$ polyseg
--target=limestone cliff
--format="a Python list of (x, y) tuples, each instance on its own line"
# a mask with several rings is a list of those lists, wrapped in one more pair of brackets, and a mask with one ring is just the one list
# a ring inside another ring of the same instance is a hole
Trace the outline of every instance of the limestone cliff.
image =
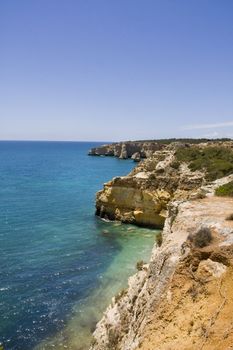
[(103, 189), (97, 193), (96, 202), (96, 214), (101, 217), (144, 226), (159, 227), (163, 226), (167, 213), (167, 204), (173, 199), (182, 199), (200, 197), (201, 195), (200, 187), (208, 183), (210, 179), (214, 179), (233, 172), (233, 141), (219, 143), (217, 146), (212, 143), (199, 144), (198, 146), (193, 146), (185, 144), (173, 143), (165, 147), (161, 150), (154, 152), (153, 156), (139, 163), (137, 167), (127, 176), (115, 178), (109, 182), (105, 184)]
[[(153, 249), (150, 263), (134, 276), (130, 277), (128, 290), (119, 297), (113, 299), (102, 319), (98, 324), (94, 336), (92, 350), (118, 349), (123, 350), (143, 349), (147, 350), (158, 349), (163, 350), (173, 349), (178, 350), (199, 349), (229, 349), (233, 342), (233, 320), (232, 316), (233, 308), (232, 280), (233, 276), (233, 221), (226, 220), (227, 216), (233, 212), (233, 199), (215, 197), (212, 190), (220, 184), (232, 180), (233, 176), (229, 176), (202, 188), (202, 192), (207, 196), (201, 199), (187, 200), (175, 200), (167, 206), (169, 213), (164, 226), (162, 247), (155, 245)], [(210, 236), (202, 245), (203, 238), (202, 232), (207, 231)]]
[(140, 163), (128, 176), (114, 178), (114, 179), (104, 185), (104, 189), (97, 193), (96, 202), (96, 214), (101, 217), (113, 220), (119, 220), (126, 223), (134, 223), (138, 225), (154, 227), (162, 227), (167, 214), (167, 205), (173, 197), (184, 197), (195, 195), (198, 188), (207, 182), (202, 171), (191, 171), (186, 163), (177, 162), (176, 151), (177, 147), (183, 146), (175, 144), (168, 146), (162, 150), (156, 151), (153, 156)]
[(164, 148), (168, 145), (175, 142), (176, 144), (180, 143), (181, 144), (188, 144), (186, 145), (205, 143), (213, 143), (226, 142), (231, 140), (229, 139), (222, 139), (222, 141), (217, 139), (213, 140), (203, 139), (162, 139), (158, 140), (136, 141), (130, 141), (107, 144), (97, 147), (91, 148), (87, 155), (94, 156), (112, 156), (124, 159), (130, 158), (137, 162), (144, 158), (148, 158), (154, 155), (155, 152)]
[(233, 343), (233, 300), (232, 289), (233, 267), (233, 198), (222, 198), (214, 196), (214, 190), (219, 186), (233, 180), (233, 142), (223, 142), (215, 146), (211, 143), (194, 146), (175, 143), (155, 152), (153, 156), (140, 163), (128, 176), (116, 178), (104, 185), (104, 189), (97, 194), (96, 209), (100, 216), (141, 225), (164, 226), (162, 235), (163, 241), (160, 247), (155, 244), (149, 264), (144, 266), (137, 274), (129, 278), (129, 285), (127, 291), (123, 291), (113, 299), (94, 333), (92, 350), (152, 350), (156, 349), (163, 350), (173, 349), (177, 350), (214, 349), (229, 350)]
[(165, 145), (161, 143), (154, 141), (128, 141), (124, 142), (109, 144), (94, 148), (91, 149), (88, 154), (94, 156), (113, 156), (118, 157), (122, 159), (132, 158), (133, 160), (138, 161), (142, 158), (147, 158), (153, 155), (155, 151), (156, 151), (165, 147)]

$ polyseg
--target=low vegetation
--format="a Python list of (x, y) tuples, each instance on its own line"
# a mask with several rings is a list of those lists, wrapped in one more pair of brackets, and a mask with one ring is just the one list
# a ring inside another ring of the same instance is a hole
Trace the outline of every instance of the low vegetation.
[(178, 170), (180, 166), (180, 162), (176, 161), (173, 161), (170, 165), (172, 168), (177, 170), (177, 168)]
[(145, 264), (143, 260), (141, 260), (136, 263), (136, 267), (138, 271), (142, 271), (143, 269), (144, 264)]
[(145, 140), (140, 140), (136, 142), (155, 142), (163, 144), (169, 144), (175, 142), (185, 143), (190, 144), (197, 144), (210, 142), (214, 143), (226, 141), (231, 141), (231, 139), (229, 138), (210, 139), (207, 138), (172, 138), (168, 139), (163, 139)]
[(162, 232), (158, 232), (160, 233), (157, 233), (155, 238), (156, 244), (160, 247), (162, 244), (163, 240), (162, 236)]
[(233, 181), (230, 182), (219, 187), (215, 190), (215, 195), (220, 196), (233, 197)]
[(114, 329), (109, 329), (108, 334), (108, 343), (107, 350), (116, 350), (120, 348), (118, 348), (119, 340), (119, 336), (115, 331)]
[(233, 173), (233, 151), (225, 147), (219, 146), (213, 146), (204, 148), (200, 148), (196, 146), (187, 147), (179, 148), (176, 152), (176, 156), (177, 160), (181, 162), (185, 162), (189, 163), (189, 168), (193, 171), (199, 170), (201, 171), (205, 171), (207, 180), (213, 181), (214, 180)]
[(127, 289), (123, 288), (115, 297), (115, 302), (118, 303), (122, 298), (123, 297), (127, 294)]
[(202, 248), (209, 245), (213, 239), (213, 237), (210, 228), (206, 227), (201, 227), (195, 234), (191, 235), (189, 235), (188, 239), (191, 241), (196, 248)]

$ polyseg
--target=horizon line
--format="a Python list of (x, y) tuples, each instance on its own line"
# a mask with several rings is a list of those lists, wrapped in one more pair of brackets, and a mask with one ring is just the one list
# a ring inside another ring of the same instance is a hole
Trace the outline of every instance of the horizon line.
[(170, 139), (179, 140), (186, 140), (184, 139), (191, 140), (196, 140), (200, 139), (207, 140), (218, 140), (227, 139), (232, 140), (233, 138), (231, 137), (181, 137), (168, 137), (166, 138), (157, 138), (151, 139), (153, 138), (143, 139), (123, 140), (114, 141), (106, 140), (50, 140), (44, 139), (46, 140), (40, 139), (0, 139), (0, 142), (65, 142), (69, 143), (67, 142), (73, 143), (77, 142), (84, 143), (90, 142), (95, 143), (112, 143), (125, 142), (146, 141), (167, 140), (172, 140)]

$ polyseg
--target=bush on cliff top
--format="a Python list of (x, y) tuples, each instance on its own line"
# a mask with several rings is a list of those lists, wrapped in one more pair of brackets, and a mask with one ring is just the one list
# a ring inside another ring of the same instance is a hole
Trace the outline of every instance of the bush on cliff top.
[(141, 140), (136, 142), (156, 142), (162, 144), (169, 144), (174, 142), (178, 142), (190, 144), (196, 144), (210, 142), (214, 143), (215, 142), (231, 141), (231, 139), (229, 138), (210, 139), (207, 138), (172, 138), (168, 139), (161, 139), (145, 140)]
[(233, 181), (230, 182), (219, 187), (215, 190), (215, 195), (220, 196), (233, 197)]
[(143, 260), (141, 260), (136, 263), (136, 267), (138, 271), (142, 271), (143, 269), (144, 264), (145, 264)]
[(232, 221), (233, 219), (233, 213), (229, 214), (226, 218), (226, 220)]
[(213, 238), (211, 231), (209, 227), (201, 227), (195, 234), (191, 235), (188, 236), (188, 239), (193, 243), (196, 248), (201, 248), (205, 247), (209, 245)]
[(160, 247), (161, 246), (163, 241), (162, 232), (160, 232), (156, 234), (155, 239), (157, 246)]
[(192, 171), (201, 170), (206, 170), (206, 176), (207, 180), (213, 181), (214, 180), (233, 173), (233, 151), (227, 148), (219, 146), (215, 146), (203, 148), (198, 147), (194, 146), (193, 147), (179, 148), (176, 153), (177, 160), (181, 162), (185, 162), (189, 163), (189, 167)]
[(177, 170), (177, 168), (178, 170), (180, 166), (180, 162), (176, 161), (173, 161), (170, 165), (172, 168)]

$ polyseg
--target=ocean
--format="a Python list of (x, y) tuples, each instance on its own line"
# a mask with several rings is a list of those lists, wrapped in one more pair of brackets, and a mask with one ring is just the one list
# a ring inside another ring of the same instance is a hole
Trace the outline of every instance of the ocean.
[(103, 311), (116, 293), (126, 286), (128, 277), (136, 271), (135, 265), (138, 260), (148, 261), (157, 231), (121, 224), (117, 222), (105, 222), (95, 216), (95, 193), (102, 188), (103, 184), (115, 176), (127, 175), (135, 165), (134, 161), (107, 157), (92, 157), (87, 155), (88, 150), (101, 144), (89, 142), (14, 142), (0, 141), (0, 340), (5, 350), (60, 349), (80, 350), (88, 349), (91, 339), (91, 334)]

